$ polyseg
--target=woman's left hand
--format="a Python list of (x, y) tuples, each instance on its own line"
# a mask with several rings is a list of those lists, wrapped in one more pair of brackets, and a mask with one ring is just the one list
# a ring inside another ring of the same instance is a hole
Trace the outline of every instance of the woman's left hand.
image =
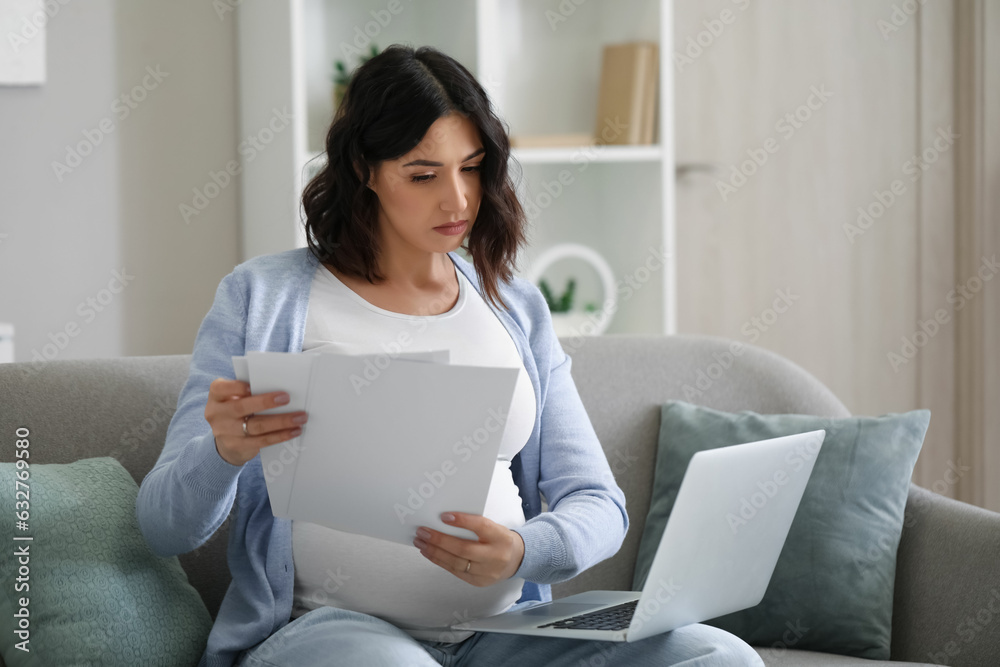
[(478, 541), (460, 538), (425, 527), (419, 527), (413, 543), (427, 559), (465, 581), (479, 587), (486, 587), (503, 580), (511, 578), (519, 569), (524, 553), (524, 542), (519, 534), (480, 515), (454, 512), (441, 514), (442, 520), (447, 524), (472, 531), (479, 537)]

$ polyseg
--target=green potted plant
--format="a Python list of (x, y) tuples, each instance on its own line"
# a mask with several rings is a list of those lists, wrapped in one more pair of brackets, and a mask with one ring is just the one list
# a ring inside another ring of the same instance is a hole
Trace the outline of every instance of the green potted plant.
[[(601, 255), (591, 248), (580, 244), (563, 242), (544, 249), (533, 261), (525, 277), (538, 287), (550, 309), (553, 328), (559, 338), (582, 335), (599, 335), (604, 332), (617, 308), (617, 284), (611, 268)], [(571, 275), (568, 280), (566, 289), (558, 296), (554, 295), (549, 282), (544, 279), (545, 272), (552, 264), (567, 259), (581, 261), (593, 268), (600, 278), (603, 291), (603, 307), (591, 301), (581, 308), (574, 309), (574, 299), (576, 295), (577, 279)]]
[(545, 279), (541, 279), (539, 283), (539, 287), (552, 313), (565, 313), (571, 310), (576, 283), (575, 279), (569, 278), (566, 291), (562, 294), (558, 300), (554, 297), (548, 284)]
[(574, 331), (584, 322), (592, 317), (588, 314), (598, 311), (597, 305), (591, 301), (584, 306), (583, 312), (573, 312), (573, 302), (575, 294), (576, 282), (575, 278), (569, 278), (566, 289), (558, 298), (554, 296), (549, 285), (545, 279), (540, 279), (538, 284), (552, 315), (553, 326), (558, 336), (566, 336), (573, 335)]
[[(346, 63), (342, 60), (335, 60), (334, 64), (333, 87), (333, 106), (334, 114), (338, 110), (350, 81), (353, 71), (348, 73)], [(373, 42), (367, 55), (363, 54), (358, 57), (358, 62), (356, 67), (362, 65), (370, 59), (379, 54), (379, 49)]]

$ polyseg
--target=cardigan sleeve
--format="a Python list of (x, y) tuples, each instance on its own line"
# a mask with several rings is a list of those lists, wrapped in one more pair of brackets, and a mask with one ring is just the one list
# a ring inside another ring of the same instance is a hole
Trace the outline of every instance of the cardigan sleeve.
[(177, 409), (168, 426), (164, 447), (155, 465), (142, 481), (136, 500), (136, 512), (140, 529), (151, 549), (160, 556), (176, 555), (194, 550), (210, 538), (228, 517), (235, 499), (238, 479), (242, 466), (231, 465), (218, 454), (210, 425), (204, 417), (210, 382), (219, 377), (234, 379), (231, 357), (244, 354), (247, 308), (236, 272), (224, 277), (217, 289), (214, 302), (199, 328), (193, 350), (188, 378), (179, 395)]
[(629, 523), (624, 494), (617, 484), (571, 375), (572, 360), (562, 348), (553, 328), (547, 306), (542, 300), (540, 308), (536, 305), (532, 347), (543, 351), (535, 354), (536, 360), (550, 360), (548, 364), (539, 363), (539, 385), (544, 388), (540, 424), (538, 488), (550, 507), (515, 530), (525, 542), (525, 553), (520, 567), (515, 576), (541, 584), (551, 584), (567, 580), (617, 552), (623, 542)]

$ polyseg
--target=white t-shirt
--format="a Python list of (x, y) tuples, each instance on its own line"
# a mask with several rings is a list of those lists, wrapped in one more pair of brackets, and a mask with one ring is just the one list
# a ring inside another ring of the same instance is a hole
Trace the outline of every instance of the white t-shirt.
[[(370, 304), (320, 264), (312, 281), (302, 351), (330, 351), (348, 354), (389, 353), (449, 349), (452, 364), (520, 368), (483, 516), (511, 529), (525, 523), (520, 497), (510, 471), (510, 461), (528, 441), (536, 414), (534, 391), (517, 350), (507, 330), (465, 276), (455, 268), (459, 284), (459, 297), (453, 309), (439, 315), (419, 316), (392, 312)], [(292, 618), (324, 605), (362, 612), (387, 620), (419, 640), (459, 642), (473, 633), (447, 630), (450, 624), (503, 612), (520, 597), (523, 579), (512, 578), (485, 588), (466, 583), (423, 557), (416, 547), (335, 530), (304, 521), (292, 521), (292, 541), (295, 578)]]

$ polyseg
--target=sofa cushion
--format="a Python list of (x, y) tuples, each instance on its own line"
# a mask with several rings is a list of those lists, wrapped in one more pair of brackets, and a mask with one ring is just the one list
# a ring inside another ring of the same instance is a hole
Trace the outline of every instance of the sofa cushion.
[(654, 476), (653, 497), (640, 544), (633, 586), (638, 591), (645, 579), (690, 459), (698, 451), (825, 428), (827, 434), (763, 600), (757, 606), (708, 621), (756, 646), (788, 647), (792, 633), (796, 649), (814, 650), (879, 660), (890, 658), (892, 606), (896, 558), (912, 471), (931, 416), (927, 409), (875, 417), (826, 418), (791, 414), (763, 415), (748, 411), (731, 414), (675, 400), (661, 406), (660, 436)]
[[(30, 458), (0, 464), (0, 510), (10, 523), (14, 539), (0, 557), (0, 574), (6, 583), (0, 596), (0, 615), (20, 625), (23, 634), (4, 632), (0, 645), (5, 663), (10, 667), (25, 665), (123, 666), (148, 665), (197, 665), (213, 623), (198, 593), (190, 585), (176, 557), (162, 559), (151, 552), (139, 530), (134, 508), (138, 487), (127, 471), (112, 457), (100, 457), (63, 464), (29, 464)], [(31, 452), (26, 446), (14, 450)]]
[(755, 647), (755, 651), (760, 655), (766, 667), (913, 667), (940, 667), (936, 664), (894, 661), (879, 661), (863, 659), (826, 653), (802, 651), (792, 649)]

